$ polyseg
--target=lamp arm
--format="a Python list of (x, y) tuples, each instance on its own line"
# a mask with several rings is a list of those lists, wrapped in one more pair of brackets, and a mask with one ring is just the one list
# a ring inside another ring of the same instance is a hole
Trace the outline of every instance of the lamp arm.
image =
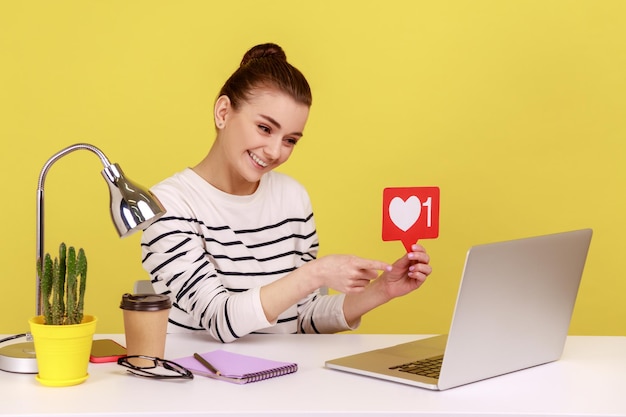
[[(47, 160), (42, 169), (39, 176), (37, 192), (37, 223), (36, 240), (37, 262), (43, 262), (44, 254), (44, 185), (47, 174), (51, 166), (58, 160), (64, 156), (74, 151), (83, 149), (91, 151), (98, 156), (106, 169), (112, 165), (103, 152), (95, 146), (85, 143), (79, 143), (67, 147), (59, 151)], [(40, 277), (37, 270), (36, 283), (36, 314), (41, 315), (41, 306)]]
[(44, 187), (45, 180), (48, 171), (53, 164), (58, 160), (64, 156), (74, 151), (78, 150), (83, 149), (91, 151), (97, 155), (101, 160), (105, 168), (111, 165), (110, 161), (100, 149), (92, 145), (85, 143), (79, 143), (67, 147), (59, 151), (51, 157), (48, 160), (44, 165), (40, 173), (38, 184), (38, 190), (43, 191)]

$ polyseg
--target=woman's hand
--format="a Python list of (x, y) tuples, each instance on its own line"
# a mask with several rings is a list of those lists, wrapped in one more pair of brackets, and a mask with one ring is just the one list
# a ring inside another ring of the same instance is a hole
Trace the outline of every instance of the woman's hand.
[(391, 271), (392, 267), (387, 263), (380, 261), (362, 258), (352, 255), (329, 255), (308, 263), (306, 268), (311, 267), (311, 272), (318, 281), (319, 287), (324, 286), (343, 293), (350, 293), (361, 292), (371, 281), (379, 276), (380, 271)]
[(411, 251), (403, 256), (395, 262), (394, 262), (390, 271), (386, 271), (377, 279), (377, 284), (381, 284), (381, 289), (385, 292), (389, 299), (402, 296), (420, 287), (431, 273), (433, 268), (429, 265), (430, 259), (423, 246), (418, 244), (414, 244)]
[(343, 307), (345, 319), (350, 327), (355, 326), (364, 314), (394, 298), (410, 293), (420, 287), (431, 273), (432, 269), (429, 264), (430, 259), (424, 248), (418, 244), (412, 245), (412, 251), (404, 255), (392, 264), (391, 268), (385, 268), (380, 276), (359, 292), (347, 293)]

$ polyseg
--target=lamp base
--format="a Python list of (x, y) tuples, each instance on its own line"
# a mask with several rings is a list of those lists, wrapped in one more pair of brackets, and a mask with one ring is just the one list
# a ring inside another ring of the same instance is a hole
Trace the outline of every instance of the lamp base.
[(15, 373), (34, 374), (38, 373), (38, 369), (35, 355), (34, 342), (24, 342), (0, 347), (0, 370)]

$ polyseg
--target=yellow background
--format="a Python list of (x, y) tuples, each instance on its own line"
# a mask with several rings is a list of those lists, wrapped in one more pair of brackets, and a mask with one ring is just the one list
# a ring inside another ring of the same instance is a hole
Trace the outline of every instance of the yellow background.
[[(422, 290), (385, 305), (365, 318), (359, 332), (438, 333), (447, 332), (467, 248), (475, 244), (588, 227), (595, 231), (570, 334), (626, 334), (625, 226), (626, 202), (626, 2), (617, 0), (559, 1), (420, 1), (317, 0), (308, 2), (239, 0), (235, 1), (1, 1), (0, 8), (0, 154), (2, 205), (0, 333), (23, 332), (35, 308), (35, 228), (36, 188), (40, 169), (49, 157), (69, 144), (86, 141), (100, 148), (134, 180), (148, 186), (202, 159), (213, 139), (212, 106), (217, 91), (251, 45), (271, 41), (283, 46), (290, 61), (304, 72), (313, 87), (314, 102), (304, 138), (283, 170), (302, 181), (312, 196), (323, 253), (349, 253), (392, 261), (402, 254), (402, 243), (381, 240), (382, 188), (438, 185), (441, 189), (441, 227), (439, 239), (425, 241), (435, 271)], [(86, 313), (99, 316), (99, 333), (122, 332), (120, 297), (138, 279), (148, 278), (140, 264), (139, 234), (120, 241), (108, 216), (108, 190), (99, 173), (102, 165), (94, 154), (79, 150), (53, 165), (46, 182), (46, 251), (56, 252), (60, 240), (85, 249), (90, 262)]]

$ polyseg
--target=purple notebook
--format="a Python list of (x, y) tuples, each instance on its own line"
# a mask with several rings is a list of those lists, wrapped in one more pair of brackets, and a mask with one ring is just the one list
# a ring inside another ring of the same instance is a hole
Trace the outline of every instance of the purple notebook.
[(221, 374), (214, 373), (192, 356), (175, 359), (173, 361), (185, 367), (195, 374), (209, 377), (239, 384), (242, 384), (259, 381), (296, 372), (298, 368), (296, 363), (276, 361), (253, 356), (244, 355), (223, 350), (217, 350), (200, 354), (201, 356)]

